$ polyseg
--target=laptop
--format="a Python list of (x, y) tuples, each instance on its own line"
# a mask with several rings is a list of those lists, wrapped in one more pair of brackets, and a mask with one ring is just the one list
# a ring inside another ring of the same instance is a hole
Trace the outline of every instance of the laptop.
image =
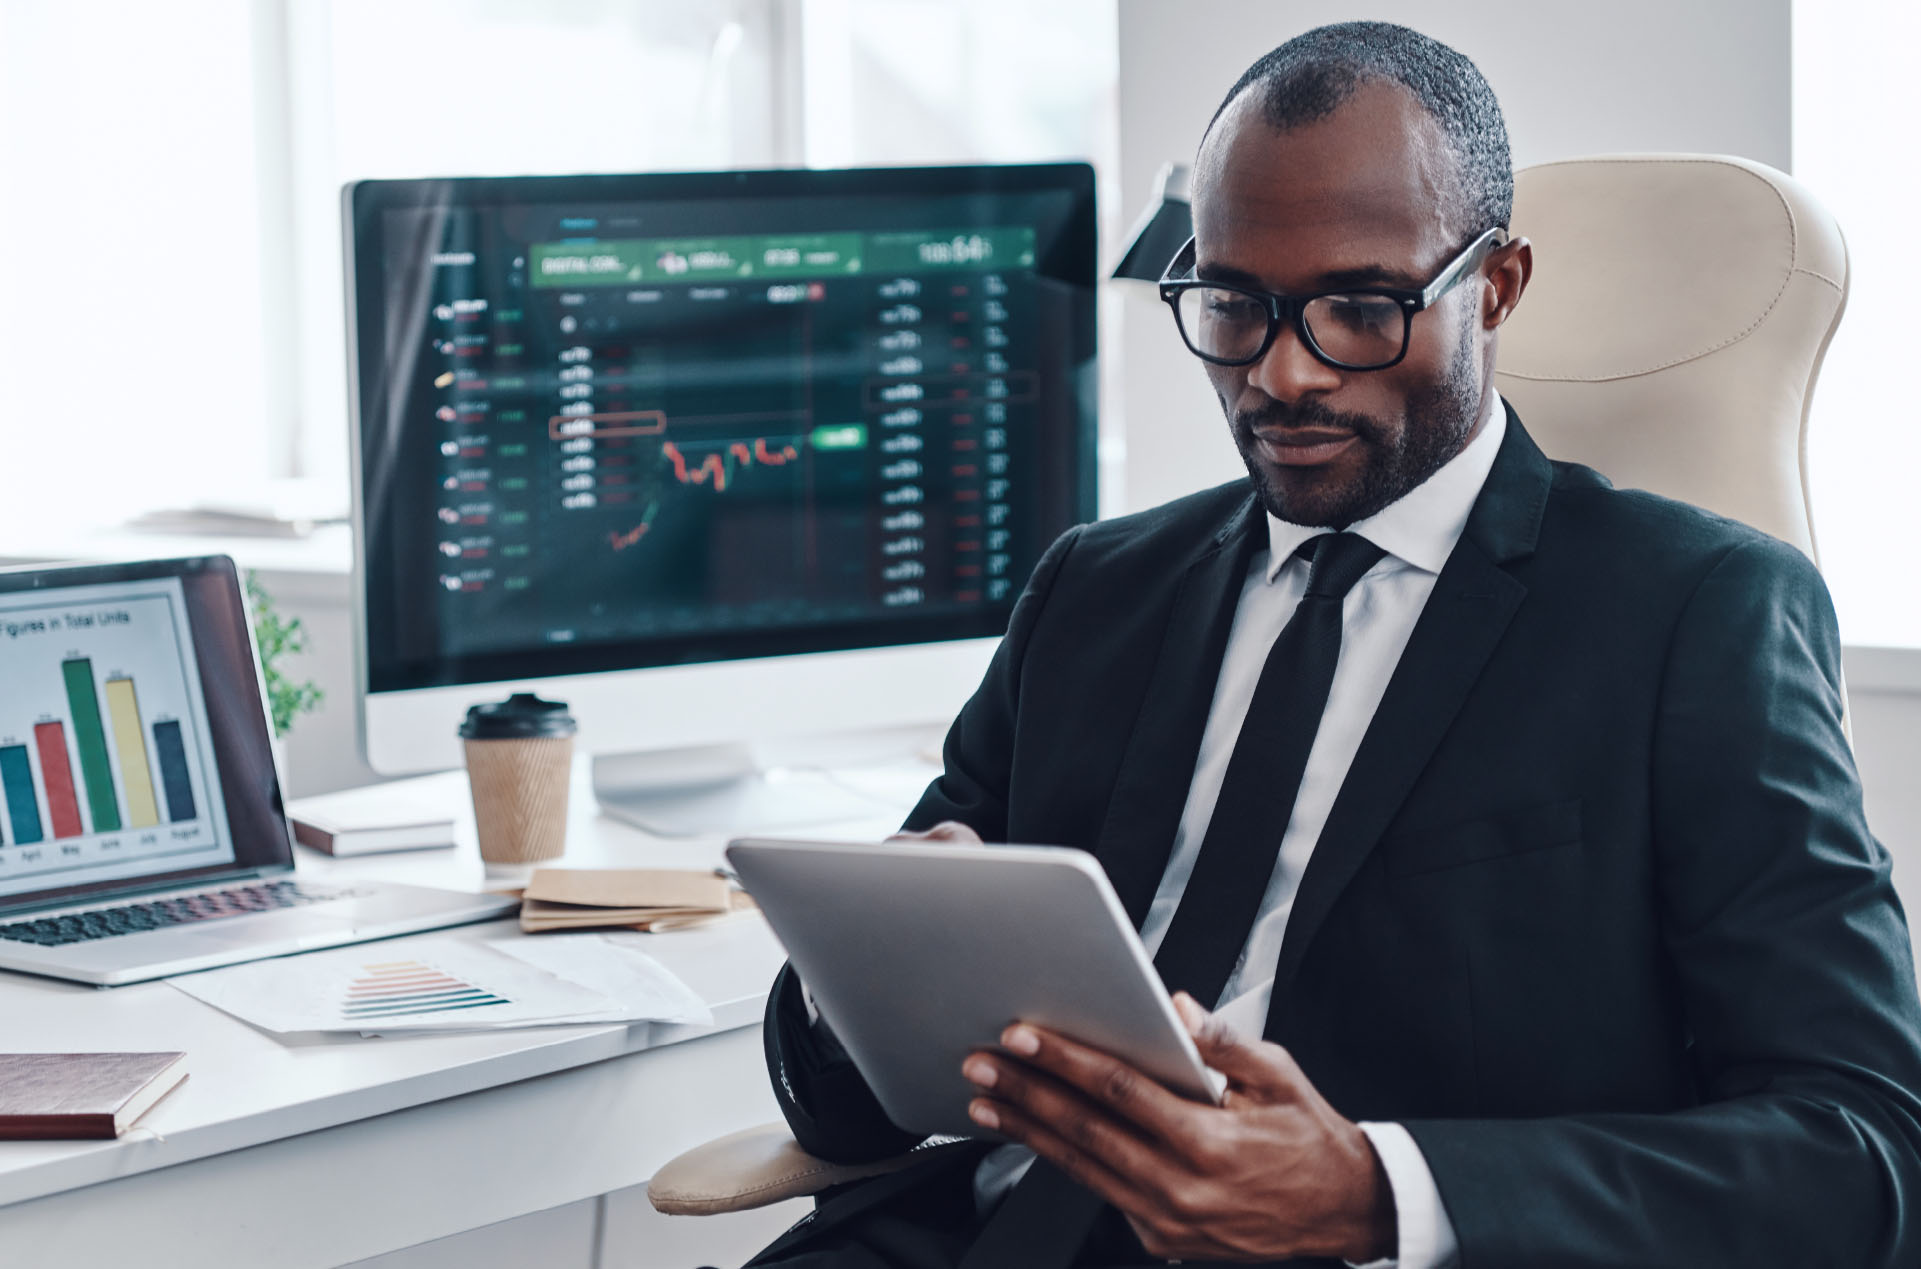
[(109, 986), (252, 960), (491, 919), (513, 911), (515, 899), (390, 883), (317, 883), (297, 877), (248, 612), (232, 560), (216, 556), (153, 562), (0, 570), (0, 968)]

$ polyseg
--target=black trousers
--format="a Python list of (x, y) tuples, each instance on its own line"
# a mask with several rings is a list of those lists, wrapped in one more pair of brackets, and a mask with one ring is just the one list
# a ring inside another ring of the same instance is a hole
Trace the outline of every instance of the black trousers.
[[(967, 1149), (897, 1173), (837, 1188), (818, 1197), (816, 1210), (748, 1263), (747, 1269), (957, 1269), (983, 1225), (975, 1213), (971, 1179), (981, 1154)], [(1106, 1209), (1070, 1269), (1141, 1269), (1168, 1263), (1147, 1256), (1124, 1219), (1112, 1209)], [(1271, 1269), (1339, 1269), (1339, 1261), (1293, 1261), (1272, 1264)]]
[(830, 1190), (817, 1197), (816, 1210), (749, 1262), (753, 1268), (826, 1269), (830, 1266), (852, 1269), (955, 1269), (978, 1229), (971, 1196), (971, 1174), (979, 1156), (973, 1151), (959, 1151), (958, 1157), (938, 1158), (909, 1169)]

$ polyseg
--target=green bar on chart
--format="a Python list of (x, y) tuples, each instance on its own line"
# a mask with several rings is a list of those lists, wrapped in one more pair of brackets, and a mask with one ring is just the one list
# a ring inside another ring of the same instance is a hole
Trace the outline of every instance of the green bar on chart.
[(127, 804), (129, 826), (135, 828), (151, 827), (160, 823), (144, 730), (140, 717), (133, 680), (129, 678), (110, 678), (105, 681), (104, 690), (112, 723)]
[(113, 783), (90, 659), (74, 658), (63, 662), (62, 667), (92, 823), (92, 832), (99, 833), (118, 831), (123, 825)]

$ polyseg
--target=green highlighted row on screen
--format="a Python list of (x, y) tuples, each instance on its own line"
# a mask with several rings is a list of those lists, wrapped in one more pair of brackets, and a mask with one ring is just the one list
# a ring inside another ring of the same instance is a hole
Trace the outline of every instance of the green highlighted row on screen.
[(861, 268), (862, 234), (833, 233), (810, 235), (757, 235), (664, 239), (620, 239), (532, 244), (531, 251), (532, 285), (541, 288), (796, 277), (857, 273)]
[(809, 435), (809, 445), (816, 450), (848, 450), (865, 448), (867, 441), (867, 430), (864, 424), (842, 424), (815, 427)]
[(819, 279), (880, 272), (934, 272), (958, 270), (1031, 269), (1036, 265), (1036, 232), (1030, 225), (805, 235), (742, 235), (693, 238), (576, 240), (531, 244), (531, 281), (534, 289), (621, 285), (713, 282), (749, 279)]

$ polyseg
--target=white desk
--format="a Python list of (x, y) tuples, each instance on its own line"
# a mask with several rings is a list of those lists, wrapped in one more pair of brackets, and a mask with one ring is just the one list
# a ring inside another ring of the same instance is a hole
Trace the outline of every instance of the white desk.
[[(757, 1022), (781, 952), (761, 921), (748, 917), (717, 928), (664, 935), (649, 949), (713, 1005), (717, 1026), (585, 1025), (475, 1034), (283, 1043), (158, 982), (103, 990), (0, 972), (0, 1050), (182, 1049), (192, 1075), (117, 1143), (0, 1142), (0, 1264), (329, 1266), (583, 1201), (581, 1236), (541, 1229), (541, 1263), (588, 1268), (696, 1263), (694, 1255), (615, 1245), (621, 1222), (634, 1223), (632, 1196), (621, 1219), (598, 1197), (644, 1184), (661, 1163), (698, 1142), (779, 1116), (765, 1074)], [(339, 860), (299, 849), (302, 875), (385, 878), (467, 889), (484, 888), (461, 773), (418, 781), (461, 810), (456, 849)], [(575, 773), (567, 865), (711, 866), (721, 861), (722, 838), (663, 842), (598, 815), (580, 770)], [(806, 834), (874, 839), (890, 832), (932, 771), (907, 762), (848, 775), (874, 798), (875, 816)], [(497, 1263), (465, 1248), (465, 1264)]]

